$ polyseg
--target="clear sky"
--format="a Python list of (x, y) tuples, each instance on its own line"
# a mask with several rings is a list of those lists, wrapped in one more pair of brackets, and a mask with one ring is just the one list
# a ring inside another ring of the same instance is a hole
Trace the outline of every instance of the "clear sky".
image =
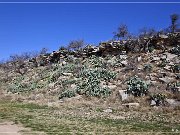
[[(67, 45), (70, 40), (77, 39), (84, 39), (88, 43), (92, 43), (97, 44), (101, 41), (105, 41), (110, 39), (113, 37), (113, 33), (116, 29), (120, 23), (125, 23), (128, 27), (130, 32), (134, 33), (138, 33), (138, 30), (143, 27), (152, 27), (158, 30), (164, 28), (168, 27), (170, 24), (170, 15), (174, 13), (180, 14), (180, 3), (170, 4), (165, 3), (157, 4), (107, 4), (97, 3), (99, 4), (92, 3), (94, 4), (71, 4), (51, 4), (40, 3), (38, 4), (13, 4), (15, 3), (8, 4), (4, 4), (0, 3), (0, 60), (7, 59), (9, 55), (23, 52), (32, 51), (37, 51), (44, 47), (48, 48), (50, 51), (58, 49), (61, 45)], [(100, 2), (106, 2), (109, 0), (97, 0)], [(51, 1), (49, 0), (38, 0), (39, 2), (44, 1)], [(79, 1), (83, 1), (85, 2), (90, 0), (77, 0)], [(168, 0), (157, 0), (160, 2), (166, 1)], [(9, 0), (0, 0), (0, 2), (7, 1)], [(10, 0), (8, 1), (15, 2), (15, 0)], [(149, 1), (147, 0), (137, 0), (140, 1)], [(121, 0), (113, 0), (114, 2)], [(135, 0), (127, 0), (131, 1), (135, 2)], [(148, 0), (151, 2), (156, 0)], [(51, 0), (54, 1), (60, 1), (58, 0)], [(24, 0), (18, 0), (19, 2)], [(76, 0), (70, 0), (74, 2)], [(174, 0), (175, 2), (179, 0)]]

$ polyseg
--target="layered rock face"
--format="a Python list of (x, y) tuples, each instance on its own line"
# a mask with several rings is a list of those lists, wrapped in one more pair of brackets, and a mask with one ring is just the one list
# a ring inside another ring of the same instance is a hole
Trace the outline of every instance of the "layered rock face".
[(61, 62), (62, 59), (70, 56), (73, 57), (80, 57), (85, 58), (91, 56), (91, 55), (102, 56), (104, 57), (108, 55), (114, 55), (125, 54), (129, 52), (137, 53), (140, 52), (150, 52), (154, 50), (152, 49), (157, 49), (161, 51), (164, 51), (168, 49), (168, 47), (172, 47), (180, 44), (180, 33), (171, 34), (163, 35), (161, 35), (161, 34), (147, 38), (132, 39), (121, 41), (112, 41), (102, 42), (98, 45), (100, 46), (93, 46), (89, 45), (77, 51), (70, 51), (66, 49), (59, 50), (57, 51), (53, 51), (52, 53), (44, 55), (41, 55), (37, 57), (30, 60), (31, 63), (35, 63), (35, 65), (41, 66), (46, 65), (50, 63), (56, 63)]

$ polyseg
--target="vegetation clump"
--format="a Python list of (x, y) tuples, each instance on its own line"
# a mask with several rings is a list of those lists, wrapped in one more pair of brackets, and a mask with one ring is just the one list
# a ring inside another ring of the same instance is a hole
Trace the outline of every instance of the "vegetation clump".
[(75, 97), (75, 93), (76, 95), (75, 91), (71, 90), (64, 90), (66, 91), (62, 92), (59, 98), (60, 99), (64, 98), (65, 97), (69, 98), (74, 97)]
[(180, 64), (176, 64), (171, 67), (173, 72), (175, 73), (179, 73), (180, 71)]
[(171, 24), (170, 28), (172, 33), (176, 32), (177, 29), (179, 24), (178, 23), (179, 15), (177, 14), (173, 14), (170, 16), (171, 20)]
[(155, 101), (156, 105), (157, 106), (166, 104), (165, 103), (166, 95), (165, 95), (161, 93), (156, 93), (158, 94), (154, 94), (150, 96), (150, 99)]
[(172, 48), (170, 51), (172, 53), (178, 55), (180, 55), (180, 45), (176, 45), (178, 46)]
[(70, 41), (69, 46), (68, 44), (68, 49), (72, 50), (76, 50), (74, 51), (78, 50), (84, 46), (84, 44), (85, 44), (83, 39), (79, 39), (81, 40), (76, 40)]
[(91, 77), (103, 80), (106, 80), (115, 79), (116, 75), (116, 73), (114, 72), (109, 71), (105, 69), (100, 68), (96, 68), (94, 69), (86, 69), (82, 71), (79, 75), (81, 77), (86, 78), (90, 78)]
[(45, 87), (45, 84), (43, 83), (33, 81), (35, 82), (32, 81), (27, 83), (26, 82), (18, 81), (17, 80), (15, 81), (11, 84), (9, 85), (8, 90), (8, 91), (13, 93), (24, 92), (31, 91), (36, 89), (40, 89)]
[(173, 83), (169, 83), (168, 82), (167, 87), (166, 89), (172, 91), (173, 93), (177, 93), (179, 89), (180, 85), (180, 82), (171, 82)]
[(134, 95), (135, 97), (139, 97), (145, 95), (149, 94), (148, 93), (148, 84), (140, 78), (136, 76), (132, 77), (127, 81), (128, 88), (127, 89), (127, 93), (130, 94)]
[(144, 67), (144, 71), (145, 71), (148, 72), (146, 71), (150, 72), (152, 69), (152, 65), (150, 64), (145, 64)]
[[(77, 86), (73, 92), (74, 92), (80, 95), (90, 96), (99, 97), (106, 97), (110, 95), (111, 94), (111, 90), (107, 87), (101, 87), (100, 84), (101, 80), (105, 80), (107, 81), (116, 77), (116, 74), (113, 72), (108, 71), (100, 68), (101, 69), (85, 69), (80, 73), (78, 77), (81, 78), (81, 82), (77, 84)], [(72, 97), (70, 96), (69, 96), (69, 91), (64, 92), (60, 96), (60, 98), (67, 97)], [(73, 94), (72, 94), (70, 92), (70, 95), (75, 95)]]
[(97, 67), (102, 67), (106, 68), (106, 64), (103, 60), (103, 59), (94, 55), (92, 55), (87, 62), (88, 62), (94, 66), (92, 67), (99, 68)]
[(118, 27), (117, 32), (114, 32), (114, 38), (117, 38), (119, 41), (120, 38), (124, 38), (128, 36), (129, 32), (128, 34), (128, 29), (127, 25), (123, 24), (122, 24)]

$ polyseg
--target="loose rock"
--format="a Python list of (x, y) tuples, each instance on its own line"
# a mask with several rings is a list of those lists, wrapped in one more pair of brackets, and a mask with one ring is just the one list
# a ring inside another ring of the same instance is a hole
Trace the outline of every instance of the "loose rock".
[(119, 93), (122, 101), (126, 100), (128, 97), (128, 93), (127, 95), (126, 90), (119, 90)]

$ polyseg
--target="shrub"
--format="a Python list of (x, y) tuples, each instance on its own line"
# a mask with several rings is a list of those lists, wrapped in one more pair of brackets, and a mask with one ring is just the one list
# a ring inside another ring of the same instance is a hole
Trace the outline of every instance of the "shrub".
[(171, 18), (171, 23), (172, 23), (170, 27), (171, 29), (172, 34), (173, 33), (177, 30), (178, 26), (178, 22), (179, 16), (178, 14), (173, 14), (169, 17)]
[(41, 55), (43, 55), (47, 54), (48, 49), (44, 47), (44, 48), (41, 49), (39, 53)]
[(106, 86), (105, 88), (100, 87), (100, 80), (107, 80), (114, 79), (116, 76), (116, 74), (112, 72), (99, 68), (101, 69), (87, 69), (81, 72), (79, 76), (80, 77), (82, 77), (83, 82), (77, 86), (76, 91), (78, 94), (82, 94), (88, 96), (105, 97), (109, 96), (111, 93), (110, 88), (109, 90)]
[(168, 62), (165, 60), (163, 60), (156, 66), (161, 67), (165, 67), (166, 66)]
[(140, 33), (139, 38), (149, 37), (153, 36), (157, 34), (156, 30), (153, 28), (149, 28), (143, 27), (145, 28), (140, 29)]
[(154, 51), (155, 49), (156, 48), (152, 45), (150, 45), (149, 47), (148, 45), (148, 50), (150, 53)]
[(28, 86), (26, 86), (21, 83), (22, 81), (23, 79), (24, 81), (24, 76), (20, 76), (20, 77), (15, 78), (17, 79), (11, 80), (13, 81), (8, 87), (8, 91), (14, 93), (21, 92), (22, 90), (23, 89), (27, 87)]
[(79, 75), (80, 77), (87, 78), (92, 77), (103, 80), (107, 80), (114, 79), (116, 77), (116, 73), (114, 72), (109, 71), (104, 69), (98, 68), (100, 69), (87, 69), (82, 71)]
[(128, 36), (128, 34), (129, 34), (127, 25), (123, 24), (122, 24), (118, 27), (117, 32), (114, 32), (114, 38), (117, 38), (119, 41), (120, 38), (124, 38)]
[(24, 91), (25, 88), (26, 90), (27, 86), (19, 83), (14, 83), (10, 85), (9, 84), (8, 92), (16, 93)]
[(92, 66), (96, 68), (97, 67), (102, 67), (106, 68), (106, 64), (103, 60), (102, 58), (101, 60), (101, 58), (94, 55), (92, 55), (87, 62), (88, 62), (88, 64), (94, 65)]
[(57, 81), (60, 76), (64, 73), (73, 73), (74, 71), (77, 67), (77, 65), (73, 64), (68, 64), (64, 66), (55, 65), (52, 67), (52, 71), (53, 71), (49, 78), (49, 82), (53, 82)]
[(172, 82), (174, 83), (168, 83), (167, 86), (166, 90), (169, 90), (173, 92), (174, 93), (178, 92), (179, 88), (177, 87), (180, 87), (180, 83), (176, 82)]
[(146, 71), (150, 72), (152, 69), (152, 68), (151, 64), (145, 64), (144, 67), (144, 71)]
[(76, 80), (74, 79), (65, 79), (67, 80), (62, 80), (61, 82), (63, 86), (67, 86), (67, 85), (76, 83)]
[[(46, 76), (47, 81), (52, 82), (57, 82), (57, 84), (63, 86), (62, 88), (66, 90), (60, 94), (59, 99), (66, 97), (70, 98), (76, 95), (77, 94), (88, 96), (102, 97), (106, 97), (110, 95), (111, 94), (111, 90), (106, 87), (101, 87), (100, 85), (100, 81), (103, 80), (110, 81), (108, 80), (113, 79), (116, 77), (116, 73), (99, 67), (97, 66), (95, 69), (93, 66), (93, 69), (88, 69), (91, 65), (89, 64), (90, 62), (84, 65), (80, 65), (77, 61), (77, 64), (73, 63), (75, 62), (73, 60), (72, 64), (67, 63), (67, 64), (63, 66), (59, 66), (58, 64), (53, 64), (50, 69), (51, 72), (47, 75)], [(64, 80), (60, 80), (59, 77), (64, 74), (62, 73), (72, 73), (74, 77), (78, 78), (78, 80), (72, 78)], [(76, 84), (76, 88), (72, 90), (70, 90), (68, 89), (70, 85), (71, 84)], [(99, 58), (95, 57), (91, 59), (97, 59)], [(94, 66), (95, 65), (99, 63), (94, 62)]]
[(61, 93), (59, 99), (61, 99), (65, 97), (69, 98), (74, 97), (75, 97), (75, 91), (71, 90), (73, 91), (69, 90), (65, 90), (65, 91)]
[(104, 69), (99, 68), (93, 69), (86, 69), (85, 67), (80, 70), (80, 75), (79, 73), (77, 77), (82, 80), (77, 82), (80, 82), (78, 83), (77, 84), (75, 80), (70, 81), (62, 81), (61, 83), (65, 85), (68, 84), (76, 83), (77, 87), (73, 91), (69, 90), (67, 90), (61, 94), (59, 98), (62, 99), (60, 98), (66, 97), (71, 98), (69, 97), (75, 96), (76, 93), (82, 95), (98, 97), (106, 97), (110, 95), (111, 94), (111, 90), (109, 88), (105, 87), (101, 87), (100, 85), (100, 81), (103, 80), (108, 80), (113, 79), (117, 76), (116, 75), (114, 72), (108, 71)]
[[(124, 45), (125, 45), (125, 48), (126, 52), (138, 52), (143, 48), (141, 44), (140, 44), (138, 40), (131, 40), (127, 41)], [(144, 44), (143, 42), (142, 44)]]
[(62, 72), (63, 71), (59, 70), (54, 72), (53, 72), (51, 76), (50, 76), (48, 81), (49, 83), (57, 81), (60, 76), (61, 76)]
[(177, 80), (180, 79), (180, 74), (176, 74), (175, 76)]
[(45, 84), (40, 83), (36, 82), (31, 82), (27, 83), (17, 82), (17, 81), (9, 85), (8, 91), (14, 93), (22, 92), (31, 91), (36, 89), (40, 89), (46, 86), (45, 85)]
[(63, 51), (68, 49), (64, 46), (61, 46), (59, 49), (59, 51)]
[(74, 40), (69, 43), (68, 48), (68, 49), (73, 50), (78, 50), (83, 47), (85, 43), (84, 44), (84, 40), (80, 39), (82, 40)]
[(110, 89), (106, 88), (101, 88), (99, 84), (100, 84), (100, 82), (97, 78), (91, 77), (89, 77), (87, 81), (85, 81), (81, 84), (77, 86), (76, 91), (78, 94), (83, 95), (89, 96), (102, 97), (106, 97), (110, 95), (111, 93)]
[(122, 56), (124, 55), (119, 55), (115, 56), (107, 55), (104, 59), (105, 61), (106, 69), (109, 69), (113, 68), (122, 67), (123, 65), (121, 62), (125, 60), (126, 60), (126, 55)]
[(128, 88), (127, 89), (127, 93), (130, 94), (131, 94), (137, 97), (138, 95), (139, 97), (147, 94), (148, 92), (148, 84), (147, 83), (136, 76), (133, 77), (131, 77), (127, 82)]
[(176, 64), (171, 67), (173, 72), (175, 73), (179, 73), (180, 71), (180, 64)]
[[(17, 73), (22, 74), (20, 75), (24, 75), (27, 72), (28, 68), (26, 64), (26, 61), (33, 62), (35, 67), (37, 67), (37, 62), (35, 58), (36, 57), (40, 55), (41, 54), (45, 54), (47, 50), (44, 48), (39, 52), (23, 52), (25, 53), (11, 55), (8, 61), (6, 61), (6, 65), (7, 64), (9, 63), (11, 66), (8, 65), (8, 69), (10, 69)], [(46, 62), (42, 61), (41, 60), (40, 65), (45, 65), (45, 63)]]
[(180, 45), (176, 45), (178, 46), (172, 48), (170, 51), (172, 53), (178, 55), (180, 55)]
[(150, 99), (155, 101), (155, 102), (157, 106), (162, 105), (164, 105), (166, 97), (164, 94), (158, 93), (159, 94), (154, 94), (150, 96)]

